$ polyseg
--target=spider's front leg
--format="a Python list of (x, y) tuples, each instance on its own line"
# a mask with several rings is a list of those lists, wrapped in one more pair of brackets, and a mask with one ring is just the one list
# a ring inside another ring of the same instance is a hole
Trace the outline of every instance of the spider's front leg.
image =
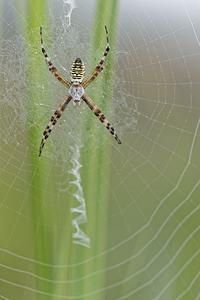
[(114, 129), (105, 117), (104, 115), (92, 100), (84, 93), (82, 97), (83, 100), (93, 112), (104, 125), (108, 130), (114, 137), (118, 143), (119, 144), (121, 144), (121, 142)]
[(64, 100), (60, 105), (59, 107), (52, 116), (50, 121), (43, 133), (42, 141), (41, 142), (39, 152), (39, 158), (41, 155), (42, 151), (47, 139), (51, 132), (53, 128), (56, 124), (58, 120), (61, 116), (66, 107), (72, 98), (70, 94), (68, 94)]

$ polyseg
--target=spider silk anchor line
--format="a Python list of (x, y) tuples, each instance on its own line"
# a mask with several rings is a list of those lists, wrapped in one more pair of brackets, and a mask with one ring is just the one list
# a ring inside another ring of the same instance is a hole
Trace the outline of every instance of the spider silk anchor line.
[(78, 104), (79, 105), (84, 101), (92, 111), (114, 137), (119, 144), (122, 144), (114, 129), (94, 102), (89, 98), (85, 92), (85, 88), (96, 78), (103, 69), (105, 60), (110, 49), (109, 43), (108, 32), (107, 27), (105, 26), (107, 41), (106, 49), (102, 58), (98, 65), (94, 70), (87, 80), (83, 81), (85, 74), (85, 66), (82, 60), (78, 57), (73, 63), (70, 72), (71, 82), (66, 81), (55, 67), (54, 67), (47, 54), (43, 44), (42, 31), (42, 27), (40, 27), (41, 48), (43, 53), (50, 72), (52, 72), (55, 77), (64, 85), (69, 89), (68, 93), (64, 100), (60, 105), (51, 118), (51, 119), (45, 130), (44, 129), (42, 140), (40, 145), (39, 156), (41, 156), (42, 151), (46, 141), (53, 128), (56, 124), (68, 104), (72, 99), (75, 106)]

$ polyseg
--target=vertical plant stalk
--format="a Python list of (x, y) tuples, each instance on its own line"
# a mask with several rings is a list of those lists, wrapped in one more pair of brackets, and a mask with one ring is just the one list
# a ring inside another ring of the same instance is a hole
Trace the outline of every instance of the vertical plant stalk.
[[(103, 126), (95, 126), (95, 122), (100, 122), (91, 112), (87, 118), (83, 116), (84, 128), (83, 135), (83, 143), (85, 139), (88, 143), (84, 145), (82, 153), (82, 162), (83, 168), (81, 169), (84, 194), (87, 202), (87, 209), (88, 221), (85, 232), (86, 231), (91, 240), (91, 257), (103, 252), (106, 248), (107, 232), (106, 220), (104, 217), (107, 213), (109, 197), (109, 188), (108, 184), (110, 176), (110, 166), (109, 162), (110, 152), (110, 142), (109, 138), (116, 142)], [(105, 47), (106, 42), (105, 25), (107, 26), (109, 34), (109, 38), (111, 50), (108, 55), (105, 68), (95, 81), (91, 85), (93, 89), (88, 88), (86, 92), (102, 111), (108, 111), (112, 112), (112, 90), (114, 83), (113, 75), (115, 66), (112, 54), (112, 50), (115, 46), (116, 41), (118, 1), (114, 0), (110, 1), (104, 0), (97, 0), (92, 29), (92, 37), (90, 43), (90, 49), (89, 58), (93, 56), (97, 49)], [(82, 292), (83, 294), (91, 290), (91, 286), (98, 288), (103, 287), (105, 282), (105, 273), (101, 275), (90, 279), (85, 285)], [(87, 274), (96, 270), (104, 268), (106, 261), (105, 255), (97, 259), (91, 260), (87, 265)], [(76, 249), (78, 256), (84, 257), (84, 253), (83, 249)], [(86, 128), (92, 128), (91, 138), (84, 136), (88, 134)], [(95, 294), (95, 299), (104, 299), (102, 293), (99, 297)], [(88, 61), (89, 69), (93, 70), (96, 66), (91, 67)], [(114, 127), (112, 120), (105, 114)], [(101, 58), (99, 56), (97, 64)], [(105, 52), (105, 48), (101, 49)]]
[[(91, 249), (76, 244), (72, 244), (71, 235), (64, 230), (70, 226), (71, 221), (69, 216), (71, 213), (66, 214), (66, 227), (62, 227), (64, 236), (57, 236), (53, 234), (53, 225), (56, 219), (55, 212), (50, 205), (46, 205), (44, 211), (44, 203), (53, 202), (53, 193), (49, 192), (52, 187), (47, 186), (47, 183), (42, 180), (46, 178), (41, 174), (51, 174), (53, 167), (49, 164), (52, 162), (45, 162), (45, 155), (40, 160), (38, 157), (38, 149), (41, 137), (40, 121), (36, 109), (41, 102), (50, 101), (42, 94), (42, 100), (35, 88), (38, 78), (38, 70), (40, 70), (40, 78), (45, 81), (46, 72), (42, 75), (41, 61), (39, 54), (35, 60), (35, 52), (40, 52), (40, 45), (39, 28), (43, 23), (43, 19), (46, 9), (46, 1), (36, 0), (33, 8), (31, 0), (29, 3), (29, 13), (30, 17), (28, 27), (23, 29), (26, 33), (27, 39), (27, 44), (31, 45), (29, 48), (29, 56), (34, 59), (28, 59), (28, 64), (31, 71), (29, 75), (29, 79), (32, 83), (29, 88), (29, 109), (28, 122), (33, 125), (29, 127), (28, 137), (30, 146), (30, 157), (31, 171), (30, 178), (31, 182), (30, 199), (34, 223), (35, 253), (35, 259), (39, 262), (43, 262), (53, 266), (54, 262), (60, 260), (60, 264), (70, 265), (73, 257), (73, 262), (86, 260), (88, 256), (94, 257), (106, 249), (107, 230), (105, 220), (103, 217), (107, 214), (109, 189), (107, 182), (110, 175), (109, 161), (110, 149), (107, 134), (111, 140), (113, 138), (107, 131), (104, 126), (94, 127), (92, 136), (87, 140), (87, 144), (84, 144), (84, 134), (87, 135), (86, 127), (90, 127), (98, 121), (91, 112), (89, 118), (84, 118), (83, 112), (83, 148), (81, 148), (81, 165), (84, 166), (80, 169), (83, 191), (87, 206), (88, 223), (82, 228), (91, 240)], [(36, 274), (40, 277), (50, 279), (46, 281), (37, 279), (37, 290), (53, 294), (68, 296), (83, 295), (92, 290), (103, 287), (105, 279), (103, 273), (98, 276), (92, 276), (73, 285), (56, 284), (56, 278), (63, 281), (70, 277), (74, 281), (78, 278), (83, 278), (88, 274), (104, 268), (106, 256), (90, 260), (85, 264), (78, 268), (68, 270), (64, 268), (49, 268), (41, 264), (36, 264)], [(93, 33), (90, 44), (90, 58), (100, 46), (104, 48), (106, 43), (105, 24), (108, 29), (111, 48), (114, 46), (116, 39), (115, 33), (116, 29), (118, 1), (98, 0), (94, 17)], [(114, 60), (111, 50), (107, 60), (106, 69), (98, 76), (98, 80), (93, 83), (94, 91), (88, 88), (86, 92), (101, 109), (103, 111), (112, 111), (112, 89), (114, 69)], [(95, 300), (104, 298), (102, 294), (98, 296), (95, 294)], [(57, 242), (60, 246), (60, 253), (56, 252), (56, 248), (58, 251)], [(51, 227), (46, 226), (45, 224), (51, 224)], [(92, 149), (98, 149), (95, 153)], [(51, 278), (54, 282), (52, 285)], [(99, 57), (97, 64), (101, 58)]]
[[(52, 220), (55, 220), (54, 213), (50, 205), (44, 205), (45, 203), (52, 202), (53, 193), (50, 192), (51, 187), (46, 185), (47, 183), (43, 174), (51, 174), (52, 168), (51, 164), (45, 162), (45, 156), (41, 159), (39, 159), (39, 146), (42, 134), (40, 125), (41, 120), (37, 110), (41, 102), (45, 103), (48, 100), (42, 92), (39, 93), (37, 88), (39, 80), (45, 82), (45, 73), (43, 73), (44, 68), (41, 68), (41, 60), (43, 59), (40, 47), (40, 37), (39, 30), (40, 26), (44, 21), (45, 10), (47, 9), (45, 0), (35, 0), (33, 5), (32, 1), (28, 1), (28, 8), (29, 22), (23, 30), (27, 39), (27, 46), (28, 52), (27, 63), (29, 71), (28, 74), (28, 79), (30, 84), (27, 91), (28, 95), (27, 99), (29, 100), (28, 117), (29, 130), (28, 135), (28, 142), (30, 146), (29, 154), (30, 168), (30, 194), (31, 211), (34, 222), (33, 232), (35, 248), (35, 259), (39, 262), (50, 264), (52, 264), (54, 259), (54, 251), (53, 242), (55, 243), (52, 232), (53, 224)], [(37, 290), (42, 292), (53, 293), (52, 284), (49, 282), (38, 278), (36, 281)], [(51, 269), (41, 264), (36, 264), (36, 274), (40, 277), (50, 279), (52, 279), (51, 273)], [(38, 293), (37, 299), (43, 299), (43, 294)], [(46, 225), (52, 223), (52, 227)]]

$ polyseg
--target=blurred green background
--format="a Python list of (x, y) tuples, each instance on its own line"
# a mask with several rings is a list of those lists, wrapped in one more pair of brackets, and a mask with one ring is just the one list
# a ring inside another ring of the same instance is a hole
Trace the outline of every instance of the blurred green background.
[[(200, 5), (197, 1), (109, 0), (5, 1), (1, 0), (0, 101), (0, 202), (1, 206), (0, 217), (0, 299), (140, 299), (200, 299), (200, 237), (199, 233), (200, 165), (199, 155), (200, 141), (200, 24), (199, 17)], [(118, 144), (85, 104), (77, 109), (70, 103), (48, 139), (40, 159), (38, 155), (42, 134), (52, 115), (67, 94), (66, 88), (49, 72), (41, 51), (39, 29), (42, 24), (44, 45), (53, 63), (68, 81), (71, 63), (80, 56), (86, 64), (86, 77), (88, 77), (101, 59), (106, 46), (105, 24), (108, 28), (111, 47), (104, 70), (86, 91), (112, 124), (123, 144)]]

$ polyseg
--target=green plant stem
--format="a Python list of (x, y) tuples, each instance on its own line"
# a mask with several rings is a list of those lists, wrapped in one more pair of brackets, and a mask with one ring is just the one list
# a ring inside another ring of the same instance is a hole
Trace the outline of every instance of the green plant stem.
[[(103, 126), (96, 127), (94, 123), (100, 121), (91, 113), (88, 118), (84, 118), (86, 124), (84, 124), (83, 128), (93, 127), (91, 136), (87, 141), (87, 145), (84, 145), (84, 152), (82, 152), (82, 165), (87, 167), (82, 168), (83, 187), (85, 196), (87, 203), (88, 223), (85, 230), (91, 239), (91, 256), (94, 256), (106, 249), (107, 229), (105, 216), (107, 215), (109, 196), (109, 185), (108, 183), (110, 176), (109, 158), (111, 154), (110, 143), (108, 138), (112, 139), (112, 136), (105, 136), (109, 134)], [(109, 37), (111, 49), (115, 47), (116, 37), (115, 33), (116, 31), (118, 1), (114, 1), (98, 0), (96, 6), (93, 25), (92, 28), (92, 38), (90, 42), (90, 49), (91, 49), (89, 57), (92, 57), (93, 53), (102, 46), (102, 41), (106, 42), (105, 25), (107, 26), (109, 33)], [(95, 82), (90, 85), (94, 85), (94, 91), (89, 88), (85, 91), (102, 111), (112, 111), (112, 89), (114, 82), (113, 77), (115, 65), (114, 64), (114, 59), (112, 55), (112, 50), (108, 55), (107, 61), (105, 69)], [(83, 293), (91, 289), (91, 285), (97, 289), (104, 286), (105, 279), (102, 275), (97, 277), (91, 278), (83, 288)], [(105, 255), (101, 258), (93, 260), (87, 265), (87, 273), (104, 268), (105, 264)], [(103, 299), (103, 295), (99, 295), (99, 297), (94, 299)], [(85, 131), (83, 135), (88, 133)]]
[[(43, 17), (45, 15), (46, 7), (46, 1), (36, 0), (33, 7), (30, 1), (28, 3), (28, 13), (30, 16), (28, 26), (24, 29), (26, 30), (27, 42), (29, 44), (28, 63), (29, 70), (28, 79), (31, 83), (28, 90), (29, 101), (28, 116), (29, 130), (28, 134), (30, 149), (29, 157), (31, 168), (30, 180), (31, 182), (30, 197), (32, 217), (33, 217), (34, 222), (35, 258), (38, 262), (42, 262), (52, 264), (54, 256), (54, 252), (52, 238), (52, 229), (46, 224), (52, 224), (52, 220), (54, 220), (53, 211), (50, 205), (46, 205), (44, 204), (52, 201), (51, 197), (52, 193), (50, 191), (51, 187), (42, 179), (42, 174), (51, 174), (52, 170), (51, 165), (45, 163), (45, 158), (39, 159), (38, 154), (41, 137), (41, 127), (36, 125), (40, 123), (39, 115), (37, 109), (42, 101), (44, 104), (47, 99), (42, 93), (38, 93), (36, 86), (39, 77), (41, 81), (45, 80), (45, 74), (41, 68), (40, 41), (39, 29), (44, 20)], [(53, 293), (52, 284), (47, 281), (38, 279), (36, 282), (38, 291)], [(42, 277), (51, 279), (51, 269), (39, 264), (36, 264), (36, 273)], [(42, 295), (38, 294), (38, 299), (43, 299)]]

